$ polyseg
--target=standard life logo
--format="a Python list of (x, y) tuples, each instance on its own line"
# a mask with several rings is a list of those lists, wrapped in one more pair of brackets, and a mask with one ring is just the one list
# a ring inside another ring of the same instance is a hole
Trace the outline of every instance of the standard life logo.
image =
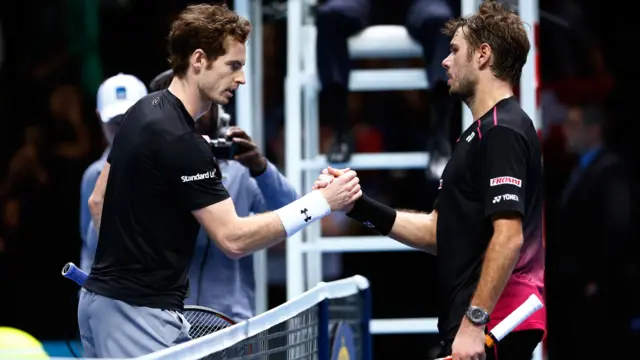
[(215, 178), (216, 173), (216, 169), (203, 173), (199, 173), (194, 175), (188, 176), (181, 176), (182, 183), (187, 182), (196, 181), (206, 179)]

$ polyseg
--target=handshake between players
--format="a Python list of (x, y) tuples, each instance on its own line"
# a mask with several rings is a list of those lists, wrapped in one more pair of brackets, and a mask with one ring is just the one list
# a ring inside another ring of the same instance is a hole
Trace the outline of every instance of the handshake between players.
[(330, 167), (323, 170), (320, 176), (316, 181), (312, 190), (317, 190), (322, 194), (333, 211), (339, 211), (348, 212), (352, 209), (355, 202), (362, 196), (362, 192), (356, 172), (349, 169), (337, 170)]

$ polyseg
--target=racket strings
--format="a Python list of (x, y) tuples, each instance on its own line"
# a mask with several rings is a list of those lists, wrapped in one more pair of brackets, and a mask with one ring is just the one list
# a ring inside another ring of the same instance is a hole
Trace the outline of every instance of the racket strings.
[(190, 333), (191, 338), (194, 339), (207, 335), (233, 325), (234, 324), (214, 313), (198, 310), (185, 310), (184, 315), (191, 326)]
[[(210, 334), (236, 324), (220, 314), (218, 314), (210, 309), (202, 309), (186, 307), (183, 314), (191, 326), (189, 333), (192, 339), (196, 339)], [(215, 354), (210, 355), (200, 360), (222, 360), (233, 359), (250, 353), (249, 349), (249, 345), (241, 343), (221, 351)]]

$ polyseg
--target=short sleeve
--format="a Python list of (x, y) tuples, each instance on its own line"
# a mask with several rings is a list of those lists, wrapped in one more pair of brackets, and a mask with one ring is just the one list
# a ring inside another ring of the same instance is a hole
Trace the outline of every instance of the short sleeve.
[(517, 212), (524, 216), (525, 208), (525, 195), (529, 149), (525, 137), (514, 130), (503, 126), (498, 126), (488, 130), (482, 140), (482, 178), (484, 190), (485, 215), (489, 216), (503, 212)]
[(159, 155), (160, 169), (169, 180), (170, 186), (174, 187), (177, 197), (189, 211), (198, 210), (226, 199), (230, 196), (222, 183), (221, 173), (205, 140), (194, 134), (188, 133), (173, 140), (164, 146)]

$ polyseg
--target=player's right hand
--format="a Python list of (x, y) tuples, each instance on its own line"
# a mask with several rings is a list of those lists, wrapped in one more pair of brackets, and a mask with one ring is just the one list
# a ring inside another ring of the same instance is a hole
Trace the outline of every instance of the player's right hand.
[(335, 178), (349, 171), (349, 168), (341, 169), (335, 169), (331, 167), (323, 169), (321, 173), (316, 180), (311, 190), (315, 190), (323, 188), (330, 184)]
[(332, 211), (342, 211), (346, 212), (350, 211), (353, 206), (354, 202), (362, 196), (362, 193), (356, 171), (349, 170), (334, 178), (333, 180), (325, 186), (319, 189), (322, 194), (330, 206)]

